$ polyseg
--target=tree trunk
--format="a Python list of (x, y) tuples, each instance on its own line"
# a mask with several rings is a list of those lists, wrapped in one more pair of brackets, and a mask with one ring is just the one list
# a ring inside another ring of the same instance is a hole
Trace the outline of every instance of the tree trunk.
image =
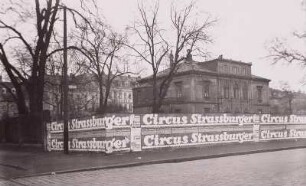
[(160, 107), (157, 103), (159, 102), (157, 101), (158, 95), (158, 90), (156, 77), (156, 73), (154, 73), (153, 76), (153, 84), (152, 89), (153, 87), (152, 93), (153, 93), (152, 108), (152, 113), (158, 113), (160, 108)]
[(103, 114), (104, 114), (104, 103), (103, 105), (104, 101), (103, 89), (103, 85), (102, 80), (100, 80), (98, 81), (99, 87), (99, 106), (98, 113)]

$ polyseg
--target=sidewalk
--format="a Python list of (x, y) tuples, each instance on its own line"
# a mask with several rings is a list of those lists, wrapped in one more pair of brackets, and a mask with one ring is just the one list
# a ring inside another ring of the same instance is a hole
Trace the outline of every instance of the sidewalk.
[(54, 174), (58, 174), (70, 172), (102, 169), (119, 168), (151, 164), (162, 163), (188, 161), (209, 158), (214, 158), (232, 155), (238, 155), (261, 152), (290, 149), (293, 148), (306, 148), (306, 140), (292, 141), (294, 140), (288, 140), (286, 141), (276, 141), (257, 143), (249, 143), (225, 145), (220, 145), (175, 149), (171, 148), (159, 150), (140, 152), (132, 152), (108, 155), (101, 153), (71, 153), (68, 155), (63, 154), (63, 152), (43, 152), (40, 148), (40, 146), (30, 146), (6, 145), (0, 144), (0, 178), (5, 179), (11, 179), (21, 177)]

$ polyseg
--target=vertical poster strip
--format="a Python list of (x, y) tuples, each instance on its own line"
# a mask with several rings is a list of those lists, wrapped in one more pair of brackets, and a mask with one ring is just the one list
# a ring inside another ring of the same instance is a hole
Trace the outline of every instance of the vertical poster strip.
[(135, 128), (131, 127), (131, 151), (138, 152), (136, 151), (140, 151), (142, 150), (141, 147), (141, 128), (139, 127), (140, 128)]
[(253, 136), (254, 142), (259, 142), (259, 141), (260, 135), (259, 137), (260, 133), (259, 135), (260, 127), (260, 125), (258, 124), (254, 124), (253, 127)]
[(49, 121), (47, 124), (46, 122), (45, 133), (45, 150), (50, 152), (51, 150), (51, 124)]
[(131, 151), (137, 152), (138, 151), (142, 151), (141, 136), (141, 131), (140, 116), (138, 115), (132, 115), (132, 120), (130, 128), (131, 134), (131, 143), (130, 145)]

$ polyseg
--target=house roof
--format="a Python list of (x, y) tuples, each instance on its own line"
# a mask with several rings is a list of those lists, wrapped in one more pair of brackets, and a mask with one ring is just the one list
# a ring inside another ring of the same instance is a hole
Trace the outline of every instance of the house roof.
[[(221, 61), (222, 62), (227, 62), (231, 63), (240, 64), (251, 66), (253, 64), (251, 63), (247, 63), (239, 61), (235, 61), (235, 60), (220, 58), (221, 57), (218, 58), (213, 60), (201, 62), (195, 61), (193, 60), (185, 61), (180, 64), (179, 63), (178, 72), (177, 70), (176, 74), (181, 74), (187, 72), (193, 72), (193, 73), (197, 72), (204, 73), (215, 74), (219, 73), (215, 70), (212, 70), (207, 68), (207, 65), (212, 63)], [(157, 77), (160, 78), (165, 76), (169, 73), (170, 69), (171, 68), (167, 68), (167, 69), (157, 73)], [(250, 78), (262, 81), (270, 81), (270, 80), (259, 76), (253, 75)], [(140, 82), (143, 81), (150, 80), (153, 76), (154, 75), (150, 75), (141, 79)]]
[[(194, 71), (210, 73), (214, 73), (216, 72), (203, 67), (201, 64), (205, 62), (188, 61), (186, 61), (178, 65), (178, 71), (175, 73), (179, 74), (185, 72)], [(170, 69), (171, 68), (168, 68), (164, 70), (157, 73), (157, 77), (161, 77), (165, 76), (169, 73)], [(141, 79), (150, 79), (154, 76), (151, 75), (143, 78)]]

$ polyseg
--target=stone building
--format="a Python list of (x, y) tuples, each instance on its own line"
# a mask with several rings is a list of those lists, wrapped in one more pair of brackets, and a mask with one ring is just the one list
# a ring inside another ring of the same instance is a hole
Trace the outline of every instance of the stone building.
[[(269, 113), (269, 80), (252, 74), (251, 69), (252, 64), (228, 59), (224, 59), (221, 54), (218, 58), (210, 61), (200, 62), (192, 61), (192, 56), (180, 64), (179, 68), (174, 77), (168, 90), (160, 112), (169, 113)], [(139, 80), (139, 86), (133, 89), (134, 97), (134, 113), (146, 113), (151, 112), (152, 97), (152, 78), (150, 76)], [(169, 68), (157, 74), (159, 83), (164, 76), (168, 73)]]
[(2, 79), (2, 77), (0, 74), (0, 120), (5, 117), (12, 117), (17, 115), (18, 114), (17, 107), (14, 101), (13, 94), (15, 93), (15, 89), (12, 84), (13, 83), (8, 82), (4, 82)]
[[(94, 80), (90, 74), (76, 75), (78, 76), (70, 75), (69, 78), (69, 93), (68, 97), (69, 101), (69, 110), (71, 117), (79, 117), (88, 116), (92, 114), (95, 114), (99, 106), (99, 95), (98, 84)], [(108, 101), (108, 105), (110, 108), (109, 112), (133, 113), (133, 103), (132, 88), (136, 82), (136, 77), (126, 76), (115, 77), (113, 82)], [(50, 111), (50, 115), (53, 120), (60, 119), (63, 111), (62, 100), (63, 96), (61, 82), (62, 77), (59, 75), (46, 75), (45, 80), (45, 90), (43, 104), (43, 109)], [(0, 120), (5, 116), (13, 117), (14, 116), (18, 116), (18, 112), (16, 104), (11, 93), (16, 92), (11, 82), (3, 82), (1, 77), (0, 79)], [(28, 100), (26, 100), (27, 104)]]
[[(99, 106), (99, 94), (98, 83), (94, 79), (92, 75), (88, 74), (76, 75), (78, 76), (70, 75), (69, 78), (69, 110), (72, 117), (77, 117), (88, 116), (92, 114), (96, 113)], [(109, 97), (108, 98), (108, 105), (109, 109), (108, 112), (114, 112), (133, 113), (133, 105), (132, 88), (136, 81), (136, 77), (126, 76), (120, 76), (115, 78), (112, 84)], [(52, 76), (48, 76), (46, 82), (45, 94), (44, 101), (44, 109), (49, 110), (53, 119), (60, 118), (62, 110), (62, 105), (61, 83), (60, 81), (62, 76), (56, 75)]]
[(110, 93), (109, 99), (109, 103), (113, 105), (117, 105), (121, 106), (122, 109), (129, 113), (132, 113), (133, 111), (133, 94), (132, 89), (135, 85), (136, 81), (136, 77), (126, 76), (119, 76), (114, 80)]

